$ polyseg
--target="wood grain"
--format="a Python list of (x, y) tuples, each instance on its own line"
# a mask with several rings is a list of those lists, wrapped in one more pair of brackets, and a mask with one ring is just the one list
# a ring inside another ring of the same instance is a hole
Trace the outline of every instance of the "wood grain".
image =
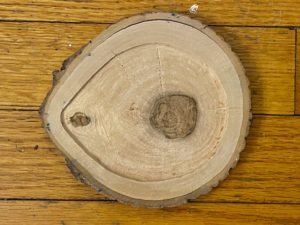
[(296, 35), (297, 40), (296, 43), (296, 60), (295, 58), (296, 66), (296, 74), (295, 89), (296, 87), (295, 94), (295, 114), (300, 114), (300, 34), (299, 30), (296, 30), (297, 34)]
[[(0, 23), (0, 28), (2, 31), (0, 34), (0, 63), (5, 66), (0, 66), (0, 108), (5, 109), (37, 109), (47, 92), (51, 88), (52, 78), (51, 73), (54, 69), (59, 68), (63, 60), (73, 53), (89, 40), (94, 37), (108, 25), (100, 24), (80, 24), (24, 23)], [(251, 84), (252, 94), (252, 105), (254, 113), (273, 114), (294, 114), (294, 57), (295, 31), (283, 28), (239, 28), (219, 27), (215, 29), (218, 34), (224, 37), (241, 59), (246, 71)]]
[(121, 1), (109, 0), (73, 1), (39, 0), (34, 1), (30, 0), (0, 0), (0, 19), (4, 20), (49, 21), (80, 22), (103, 22), (108, 23), (115, 22), (121, 18), (144, 12), (159, 11), (180, 13), (184, 13), (188, 14), (188, 9), (195, 3), (199, 4), (199, 9), (195, 16), (207, 24), (238, 25), (275, 26), (300, 26), (300, 2), (293, 0), (258, 0), (254, 1), (250, 0), (237, 1), (233, 0), (203, 0), (199, 1), (185, 0), (160, 0), (148, 1), (126, 0)]
[(10, 201), (6, 202), (0, 202), (0, 223), (8, 225), (22, 224), (23, 225), (42, 225), (46, 224), (59, 225), (79, 225), (108, 224), (117, 225), (130, 224), (134, 225), (141, 224), (150, 225), (165, 224), (210, 225), (242, 224), (253, 225), (259, 224), (262, 225), (276, 225), (280, 224), (291, 225), (295, 225), (300, 223), (300, 218), (299, 213), (300, 209), (300, 205), (279, 205), (275, 204), (271, 205), (259, 204), (214, 204), (204, 203), (200, 204), (192, 203), (180, 207), (161, 209), (149, 209), (135, 208), (113, 202), (92, 202), (72, 201), (64, 202), (42, 201)]
[[(211, 193), (196, 200), (203, 202), (253, 202), (272, 203), (276, 202), (293, 203), (300, 203), (299, 177), (300, 143), (300, 117), (264, 116), (255, 116), (251, 127), (246, 149), (242, 152), (240, 161), (236, 168), (231, 171), (229, 176), (218, 188), (214, 189)], [(63, 156), (59, 154), (41, 127), (41, 123), (37, 112), (25, 111), (8, 111), (0, 110), (0, 163), (1, 167), (0, 174), (0, 198), (5, 199), (17, 198), (30, 199), (104, 199), (102, 195), (98, 194), (91, 188), (82, 184), (74, 178), (65, 165)]]

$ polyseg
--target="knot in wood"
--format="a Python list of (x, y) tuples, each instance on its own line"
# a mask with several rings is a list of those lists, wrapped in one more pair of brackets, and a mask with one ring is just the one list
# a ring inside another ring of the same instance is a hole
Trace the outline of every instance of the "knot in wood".
[(83, 113), (81, 112), (76, 112), (70, 119), (71, 124), (75, 127), (84, 126), (88, 125), (90, 122), (90, 118)]
[(188, 96), (184, 95), (169, 95), (160, 98), (155, 102), (150, 114), (150, 122), (153, 128), (157, 129), (160, 132), (167, 138), (171, 139), (182, 138), (192, 133), (196, 125), (197, 117), (197, 112), (196, 101), (192, 98)]

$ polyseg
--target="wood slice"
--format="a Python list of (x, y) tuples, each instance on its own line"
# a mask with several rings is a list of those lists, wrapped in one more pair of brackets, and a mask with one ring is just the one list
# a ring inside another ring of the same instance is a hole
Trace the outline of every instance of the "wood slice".
[(110, 27), (64, 63), (60, 71), (54, 71), (54, 85), (41, 109), (42, 119), (51, 138), (57, 146), (66, 156), (72, 171), (83, 180), (113, 199), (139, 206), (152, 207), (174, 206), (185, 202), (209, 191), (228, 175), (229, 171), (238, 161), (240, 151), (244, 148), (250, 119), (250, 97), (247, 80), (241, 63), (231, 50), (229, 46), (210, 29), (199, 22), (184, 16), (165, 13), (150, 13), (125, 19)]

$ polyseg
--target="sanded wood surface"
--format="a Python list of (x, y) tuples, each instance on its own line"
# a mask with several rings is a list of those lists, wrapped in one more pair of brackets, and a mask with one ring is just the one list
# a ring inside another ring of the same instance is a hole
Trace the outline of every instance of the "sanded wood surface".
[(300, 26), (300, 2), (296, 0), (262, 0), (258, 1), (248, 0), (239, 1), (231, 0), (202, 0), (198, 1), (188, 0), (165, 0), (143, 1), (131, 0), (119, 1), (111, 0), (75, 1), (39, 0), (31, 1), (33, 0), (0, 0), (0, 19), (5, 20), (49, 21), (80, 22), (104, 22), (108, 23), (115, 22), (121, 18), (131, 16), (138, 13), (157, 11), (162, 11), (180, 13), (188, 13), (189, 8), (194, 4), (199, 4), (199, 9), (195, 17), (208, 24), (235, 25), (292, 26)]
[[(8, 109), (15, 108), (38, 109), (43, 99), (45, 94), (50, 88), (52, 84), (52, 71), (59, 68), (63, 60), (73, 53), (107, 27), (107, 25), (83, 24), (68, 24), (26, 23), (0, 23), (0, 47), (3, 54), (0, 55), (0, 61), (4, 66), (0, 67), (0, 75), (1, 79), (0, 86), (0, 108)], [(253, 113), (274, 114), (294, 114), (294, 72), (295, 68), (294, 59), (295, 31), (284, 28), (247, 28), (213, 27), (213, 29), (229, 43), (240, 58), (246, 70), (246, 74), (250, 81), (250, 85), (252, 93), (252, 107)]]
[(42, 120), (51, 139), (60, 149), (70, 162), (70, 167), (79, 171), (86, 183), (113, 199), (136, 206), (151, 207), (161, 207), (176, 206), (209, 192), (228, 176), (228, 171), (237, 164), (240, 152), (244, 149), (251, 119), (251, 100), (248, 80), (241, 62), (226, 43), (210, 28), (198, 21), (182, 15), (175, 17), (167, 13), (149, 13), (132, 17), (123, 20), (111, 27), (91, 41), (80, 53), (72, 57), (72, 62), (64, 64), (64, 68), (54, 74), (56, 81), (43, 104), (40, 111)]
[(2, 201), (0, 204), (0, 218), (5, 218), (5, 224), (10, 225), (20, 224), (25, 225), (67, 225), (106, 224), (115, 225), (130, 224), (135, 225), (144, 224), (149, 225), (164, 224), (211, 225), (241, 224), (258, 225), (267, 225), (271, 224), (276, 225), (282, 224), (287, 225), (295, 225), (300, 223), (298, 214), (300, 209), (300, 205), (276, 205), (254, 204), (211, 204), (207, 203), (199, 204), (191, 203), (180, 207), (165, 209), (151, 209), (135, 208), (110, 202), (99, 202), (71, 201), (67, 202), (27, 201), (14, 201), (8, 202)]
[[(300, 135), (300, 117), (262, 116), (255, 116), (250, 131), (246, 148), (241, 154), (241, 158), (237, 168), (233, 169), (228, 178), (221, 185), (208, 195), (197, 199), (196, 201), (223, 202), (271, 202), (300, 203), (299, 176), (298, 170), (300, 166), (296, 163), (300, 160), (300, 139), (296, 137)], [(0, 180), (0, 198), (71, 199), (104, 199), (102, 195), (98, 194), (91, 188), (79, 183), (72, 175), (66, 167), (64, 162), (64, 158), (54, 146), (41, 127), (38, 112), (18, 111), (0, 111), (0, 163), (1, 167)]]

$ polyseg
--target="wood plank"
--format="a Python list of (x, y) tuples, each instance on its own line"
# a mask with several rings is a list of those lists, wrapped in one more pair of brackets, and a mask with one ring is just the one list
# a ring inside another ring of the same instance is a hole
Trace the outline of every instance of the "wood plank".
[(3, 225), (13, 225), (18, 224), (27, 225), (41, 225), (45, 224), (62, 225), (110, 224), (114, 225), (129, 224), (143, 224), (147, 225), (164, 224), (181, 224), (194, 225), (209, 224), (217, 225), (236, 224), (259, 225), (300, 224), (300, 218), (299, 213), (300, 209), (300, 205), (256, 204), (215, 204), (203, 203), (201, 204), (191, 203), (175, 208), (155, 209), (135, 208), (113, 202), (94, 202), (70, 201), (64, 202), (42, 201), (10, 201), (6, 202), (0, 202), (0, 223)]
[[(246, 150), (242, 152), (240, 161), (236, 168), (232, 170), (228, 178), (209, 194), (196, 200), (203, 202), (255, 202), (274, 203), (278, 202), (291, 203), (300, 203), (300, 192), (299, 188), (300, 182), (299, 165), (300, 157), (300, 117), (267, 116), (255, 116), (251, 127)], [(89, 187), (82, 184), (73, 177), (64, 164), (64, 159), (55, 148), (41, 127), (37, 112), (27, 111), (8, 111), (0, 110), (0, 166), (0, 199), (16, 198), (37, 199), (103, 199), (102, 195), (97, 193)]]
[[(61, 62), (104, 29), (108, 25), (98, 24), (70, 24), (26, 23), (0, 23), (0, 47), (2, 54), (0, 54), (0, 62), (3, 66), (0, 69), (0, 77), (1, 81), (0, 86), (0, 108), (9, 109), (37, 109), (47, 92), (51, 86), (52, 79), (51, 72), (55, 69), (60, 67)], [(294, 57), (295, 31), (287, 29), (269, 28), (231, 28), (227, 27), (221, 28), (213, 28), (230, 44), (241, 59), (245, 67), (251, 83), (253, 107), (253, 113), (276, 114), (294, 114)]]
[(199, 9), (197, 13), (194, 17), (201, 19), (205, 24), (246, 25), (269, 26), (300, 26), (300, 2), (293, 0), (271, 0), (259, 1), (245, 0), (241, 1), (229, 0), (203, 0), (199, 1), (185, 0), (160, 0), (148, 1), (126, 0), (121, 1), (103, 0), (79, 1), (36, 0), (0, 0), (0, 19), (5, 20), (49, 21), (82, 22), (104, 22), (108, 23), (115, 22), (119, 19), (143, 12), (159, 11), (189, 14), (188, 9), (195, 3), (199, 4)]
[(296, 57), (296, 83), (295, 100), (295, 114), (300, 114), (300, 33), (298, 29), (296, 30), (297, 34), (296, 35), (297, 41), (296, 52), (297, 50)]

